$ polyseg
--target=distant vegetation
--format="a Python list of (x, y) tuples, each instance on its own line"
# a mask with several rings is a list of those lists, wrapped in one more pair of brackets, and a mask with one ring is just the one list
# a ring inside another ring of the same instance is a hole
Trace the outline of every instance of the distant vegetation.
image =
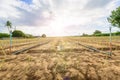
[[(23, 32), (19, 30), (14, 30), (12, 33), (12, 37), (21, 38), (30, 38), (41, 37), (39, 36), (34, 36), (30, 34), (26, 34)], [(0, 38), (9, 38), (11, 36), (7, 33), (0, 33)], [(42, 34), (41, 36), (42, 38), (46, 38), (46, 34)]]
[(91, 36), (85, 33), (83, 33), (82, 36)]
[(94, 30), (96, 31), (92, 34), (94, 35), (98, 34), (102, 34), (102, 32), (98, 30)]
[[(83, 33), (82, 37), (83, 36), (87, 36), (89, 37), (92, 36), (90, 37), (95, 36), (109, 36), (111, 34), (107, 33), (102, 33), (102, 32), (98, 30), (94, 30), (96, 31), (91, 35), (90, 35)], [(113, 32), (112, 35), (113, 36), (120, 36), (120, 32), (118, 30), (117, 32)]]
[[(33, 38), (34, 36), (30, 34), (26, 34), (23, 32), (19, 30), (14, 30), (12, 33), (12, 37), (27, 38)], [(10, 35), (7, 33), (0, 33), (0, 38), (8, 38)]]
[(46, 38), (46, 34), (42, 34), (42, 37), (45, 38)]
[(26, 39), (27, 38), (31, 38), (36, 37), (30, 34), (25, 34)]
[(5, 33), (0, 33), (0, 38), (5, 38), (9, 37), (9, 34)]
[[(95, 34), (92, 36), (109, 36), (111, 34), (107, 33), (103, 33), (99, 34)], [(112, 35), (115, 36), (120, 36), (120, 32), (113, 32)]]
[(12, 33), (12, 36), (15, 37), (25, 37), (25, 35), (22, 31), (18, 30), (14, 30)]

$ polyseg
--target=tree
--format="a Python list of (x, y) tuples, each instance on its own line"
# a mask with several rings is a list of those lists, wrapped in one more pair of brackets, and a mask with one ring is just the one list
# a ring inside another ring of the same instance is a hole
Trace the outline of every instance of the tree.
[(7, 21), (5, 25), (6, 25), (9, 31), (10, 35), (10, 52), (11, 54), (12, 42), (12, 23), (9, 21)]
[(94, 35), (99, 34), (103, 33), (102, 32), (98, 30), (95, 30), (94, 34), (93, 32)]
[(45, 38), (46, 36), (46, 34), (42, 34), (42, 37)]
[(84, 33), (83, 32), (82, 36), (90, 36), (88, 34)]
[(109, 22), (114, 26), (120, 28), (120, 7), (116, 8), (118, 9), (112, 11), (111, 15), (106, 19), (108, 19), (108, 23)]
[(6, 25), (9, 31), (9, 33), (10, 31), (11, 33), (10, 28), (12, 28), (12, 23), (9, 21), (7, 21), (5, 25)]
[(22, 31), (18, 30), (14, 30), (12, 34), (13, 34), (13, 37), (25, 37), (25, 35)]

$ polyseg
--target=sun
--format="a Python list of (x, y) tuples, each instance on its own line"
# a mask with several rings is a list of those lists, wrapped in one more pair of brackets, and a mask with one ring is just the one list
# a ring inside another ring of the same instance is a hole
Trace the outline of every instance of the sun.
[(63, 22), (59, 19), (55, 20), (51, 23), (50, 27), (51, 25), (51, 30), (52, 30), (55, 36), (63, 36), (64, 34), (64, 27), (65, 27)]
[(55, 24), (57, 25), (52, 26), (52, 30), (54, 34), (54, 35), (59, 36), (63, 36), (64, 34), (64, 27), (60, 25)]

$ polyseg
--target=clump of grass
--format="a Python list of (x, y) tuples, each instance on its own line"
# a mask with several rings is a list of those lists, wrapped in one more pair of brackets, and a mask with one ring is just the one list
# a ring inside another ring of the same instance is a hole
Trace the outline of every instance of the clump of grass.
[(31, 56), (28, 56), (27, 58), (27, 62), (28, 61), (30, 62), (34, 60), (33, 59)]

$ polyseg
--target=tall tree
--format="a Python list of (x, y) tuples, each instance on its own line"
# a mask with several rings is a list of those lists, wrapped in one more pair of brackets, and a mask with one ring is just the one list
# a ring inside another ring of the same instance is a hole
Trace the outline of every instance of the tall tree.
[(106, 19), (108, 19), (108, 23), (109, 22), (114, 26), (120, 28), (120, 7), (116, 8), (118, 9), (112, 11), (111, 15)]

